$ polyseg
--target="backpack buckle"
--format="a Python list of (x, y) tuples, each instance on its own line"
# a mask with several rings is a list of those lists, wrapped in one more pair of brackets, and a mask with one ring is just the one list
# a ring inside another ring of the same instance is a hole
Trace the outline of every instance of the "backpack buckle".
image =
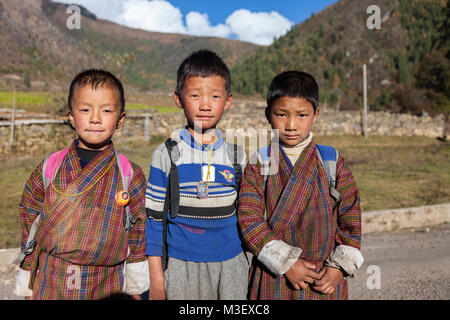
[(30, 255), (33, 251), (36, 244), (35, 240), (34, 239), (32, 240), (26, 244), (24, 251), (25, 256), (26, 255)]

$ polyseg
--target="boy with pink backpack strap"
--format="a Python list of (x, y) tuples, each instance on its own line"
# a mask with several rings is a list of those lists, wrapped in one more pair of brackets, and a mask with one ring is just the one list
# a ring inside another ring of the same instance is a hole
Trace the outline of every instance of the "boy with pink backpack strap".
[(70, 122), (77, 132), (78, 137), (69, 148), (50, 154), (32, 173), (26, 184), (20, 205), (20, 218), (22, 226), (22, 251), (17, 261), (21, 267), (16, 281), (15, 294), (29, 299), (104, 299), (131, 296), (137, 299), (149, 288), (149, 273), (145, 253), (145, 195), (146, 183), (143, 170), (115, 150), (111, 138), (116, 129), (120, 128), (125, 118), (123, 87), (119, 80), (109, 72), (101, 70), (87, 70), (77, 75), (71, 84), (68, 101)]

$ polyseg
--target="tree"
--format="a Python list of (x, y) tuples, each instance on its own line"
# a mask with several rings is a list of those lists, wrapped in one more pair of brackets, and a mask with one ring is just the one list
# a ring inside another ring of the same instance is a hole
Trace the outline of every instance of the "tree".
[(402, 84), (410, 82), (409, 81), (410, 75), (409, 75), (407, 58), (405, 56), (403, 53), (400, 53), (397, 57), (398, 78), (398, 83)]
[(23, 81), (25, 86), (29, 89), (31, 88), (31, 83), (30, 76), (29, 72), (25, 72), (24, 76), (24, 80)]
[(433, 106), (431, 112), (436, 113), (440, 112), (449, 113), (450, 89), (450, 62), (447, 56), (447, 48), (442, 48), (434, 51), (424, 56), (420, 63), (416, 73), (416, 87), (427, 89), (427, 96)]

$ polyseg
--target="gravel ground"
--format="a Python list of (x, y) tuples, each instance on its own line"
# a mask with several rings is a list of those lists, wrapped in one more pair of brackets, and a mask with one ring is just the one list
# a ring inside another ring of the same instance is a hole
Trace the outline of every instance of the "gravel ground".
[[(386, 299), (390, 300), (443, 299), (450, 300), (450, 224), (446, 223), (432, 227), (416, 229), (408, 229), (399, 231), (367, 234), (363, 236), (362, 251), (365, 261), (356, 278), (349, 281), (349, 299)], [(369, 266), (378, 266), (380, 278), (379, 289), (373, 287), (378, 283), (373, 279), (376, 275), (373, 270), (378, 268)]]
[[(364, 235), (362, 251), (365, 261), (356, 278), (349, 280), (350, 292), (349, 297), (356, 300), (375, 299), (401, 300), (406, 299), (450, 299), (450, 224), (446, 223), (437, 226), (417, 229), (409, 229), (393, 232), (374, 233)], [(8, 266), (0, 266), (0, 300), (19, 299), (12, 292), (17, 271), (17, 266), (10, 265)]]
[(19, 300), (23, 300), (23, 298), (19, 297), (16, 296), (13, 292), (14, 284), (16, 275), (18, 271), (18, 266), (14, 265), (10, 265), (6, 266), (0, 266), (0, 300), (13, 300), (11, 299)]

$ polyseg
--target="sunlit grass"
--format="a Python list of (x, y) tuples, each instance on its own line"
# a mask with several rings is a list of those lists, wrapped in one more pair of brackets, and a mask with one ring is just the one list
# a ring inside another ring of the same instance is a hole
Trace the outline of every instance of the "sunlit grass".
[[(15, 101), (16, 105), (16, 109), (21, 109), (27, 112), (44, 113), (53, 113), (59, 108), (62, 103), (65, 103), (66, 98), (63, 93), (37, 92), (16, 92), (16, 96)], [(168, 113), (181, 112), (182, 110), (174, 106), (169, 106), (148, 104), (131, 102), (126, 102), (126, 110), (144, 110), (148, 109), (153, 110), (159, 113), (167, 114)], [(0, 92), (0, 108), (12, 109), (13, 100), (13, 92)]]
[(126, 109), (129, 110), (144, 110), (149, 109), (157, 111), (159, 113), (169, 113), (179, 112), (183, 111), (179, 108), (171, 106), (161, 106), (149, 105), (137, 103), (127, 103), (126, 105)]
[[(63, 100), (59, 99), (64, 99), (62, 94), (46, 92), (16, 92), (15, 103), (16, 109), (21, 109), (27, 112), (42, 113), (53, 113), (59, 108), (58, 103), (62, 103)], [(11, 109), (13, 102), (13, 92), (0, 92), (0, 108), (4, 108)]]

